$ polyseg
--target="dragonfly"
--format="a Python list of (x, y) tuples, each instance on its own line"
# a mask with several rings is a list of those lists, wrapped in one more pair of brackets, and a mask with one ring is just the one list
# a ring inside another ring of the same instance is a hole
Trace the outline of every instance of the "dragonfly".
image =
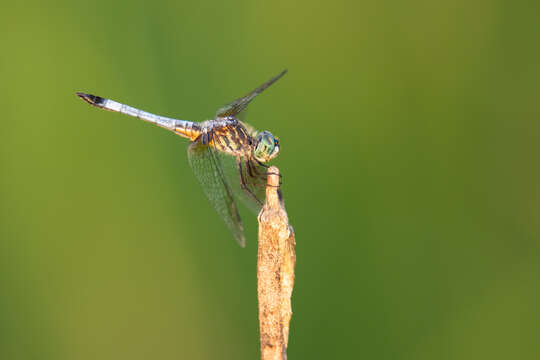
[(265, 200), (265, 191), (268, 162), (276, 157), (280, 151), (279, 139), (267, 130), (259, 132), (243, 121), (246, 107), (258, 95), (286, 74), (286, 69), (279, 74), (247, 94), (220, 108), (212, 120), (198, 122), (169, 118), (151, 113), (102, 97), (77, 91), (78, 96), (95, 107), (125, 114), (157, 125), (190, 140), (188, 148), (188, 159), (192, 169), (205, 194), (217, 212), (222, 218), (240, 246), (245, 247), (245, 235), (236, 199), (240, 199), (249, 209), (258, 214)]

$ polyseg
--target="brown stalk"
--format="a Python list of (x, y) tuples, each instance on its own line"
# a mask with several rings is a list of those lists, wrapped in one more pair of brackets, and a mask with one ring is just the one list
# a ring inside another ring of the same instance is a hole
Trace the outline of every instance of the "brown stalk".
[(280, 180), (278, 167), (270, 167), (268, 172), (265, 203), (258, 217), (259, 224), (258, 245), (258, 259), (257, 268), (261, 358), (263, 360), (287, 360), (286, 350), (288, 344), (289, 324), (292, 314), (291, 307), (291, 298), (294, 282), (294, 268), (296, 259), (294, 250), (295, 238), (293, 229), (288, 222), (288, 217), (284, 207), (279, 185)]

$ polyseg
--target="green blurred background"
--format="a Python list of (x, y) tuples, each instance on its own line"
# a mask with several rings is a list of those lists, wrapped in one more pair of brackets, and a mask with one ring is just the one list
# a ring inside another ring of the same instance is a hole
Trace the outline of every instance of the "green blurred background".
[(211, 119), (217, 108), (254, 88), (287, 67), (290, 72), (250, 105), (247, 120), (257, 128), (270, 130), (280, 138), (282, 152), (275, 163), (284, 175), (283, 191), (289, 216), (297, 236), (297, 267), (289, 352), (289, 359), (540, 359), (540, 172), (538, 162), (540, 147), (540, 2), (491, 0), (430, 2), (426, 1), (230, 1), (183, 2), (143, 1), (42, 2), (38, 1), (4, 2), (0, 14), (0, 174), (0, 359), (255, 359), (259, 357), (256, 287), (256, 218), (242, 208), (247, 234), (247, 248), (241, 249), (204, 196), (187, 162), (185, 139), (132, 118), (91, 108), (74, 95), (83, 90), (161, 114), (194, 120)]

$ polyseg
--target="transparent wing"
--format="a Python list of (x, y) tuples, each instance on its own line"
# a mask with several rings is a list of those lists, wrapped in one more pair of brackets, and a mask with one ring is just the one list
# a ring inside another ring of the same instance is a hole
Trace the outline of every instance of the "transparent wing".
[(248, 104), (259, 94), (283, 76), (287, 71), (286, 69), (278, 75), (254, 90), (248, 94), (219, 109), (216, 114), (216, 117), (220, 117), (235, 116), (248, 106)]
[(235, 238), (242, 247), (245, 247), (245, 239), (242, 222), (230, 188), (227, 179), (220, 162), (220, 158), (212, 148), (197, 141), (190, 143), (188, 150), (188, 159), (193, 170), (205, 193), (213, 206), (232, 232)]
[(235, 196), (241, 200), (247, 208), (257, 215), (258, 215), (265, 200), (266, 176), (267, 169), (256, 162), (245, 158), (237, 158), (217, 151), (215, 155), (219, 157), (229, 184)]

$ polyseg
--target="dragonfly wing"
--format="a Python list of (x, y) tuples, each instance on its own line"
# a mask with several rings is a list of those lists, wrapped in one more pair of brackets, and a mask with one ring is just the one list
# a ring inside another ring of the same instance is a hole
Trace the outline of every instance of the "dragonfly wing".
[(222, 117), (235, 116), (248, 106), (248, 104), (259, 94), (283, 76), (288, 70), (284, 70), (278, 75), (268, 81), (252, 91), (246, 95), (219, 109), (216, 114), (216, 117)]
[(241, 200), (247, 208), (257, 215), (258, 215), (265, 200), (266, 184), (266, 175), (267, 169), (256, 162), (245, 158), (238, 159), (232, 156), (222, 153), (215, 152), (219, 158), (231, 188), (235, 196)]
[(251, 211), (258, 215), (265, 201), (267, 176), (267, 168), (260, 165), (254, 161), (246, 159), (241, 159), (241, 169), (243, 173), (243, 177), (242, 178), (244, 182), (245, 188), (238, 193), (238, 197), (242, 200)]
[(206, 195), (215, 209), (224, 220), (226, 224), (232, 232), (235, 238), (242, 247), (245, 247), (245, 237), (242, 222), (236, 205), (233, 198), (233, 194), (229, 185), (221, 164), (220, 158), (212, 148), (198, 141), (190, 143), (188, 150), (188, 158), (191, 166)]

